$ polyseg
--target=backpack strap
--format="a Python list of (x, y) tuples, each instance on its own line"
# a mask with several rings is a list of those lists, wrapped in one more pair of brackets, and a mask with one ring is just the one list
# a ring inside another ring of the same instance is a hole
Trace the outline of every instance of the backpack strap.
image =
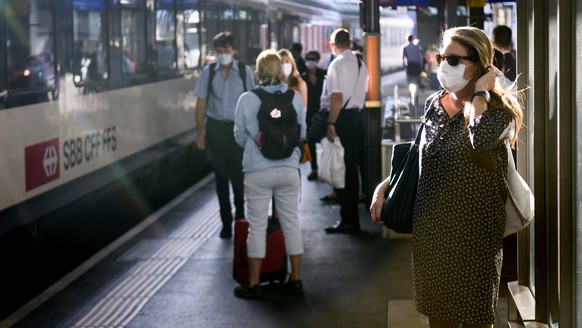
[(242, 61), (238, 61), (238, 65), (239, 73), (241, 79), (243, 83), (243, 87), (245, 92), (249, 89), (247, 89), (246, 80), (246, 66)]
[[(213, 80), (216, 73), (216, 67), (217, 63), (215, 62), (210, 64), (209, 65), (209, 73), (207, 94), (206, 101), (208, 102), (209, 98), (212, 93), (213, 89)], [(249, 90), (247, 89), (246, 76), (246, 66), (242, 61), (238, 61), (238, 65), (239, 75), (243, 83), (243, 87), (245, 92)]]
[(209, 65), (209, 73), (208, 84), (206, 102), (210, 101), (209, 100), (209, 98), (212, 93), (213, 89), (213, 83), (212, 83), (216, 72), (215, 71), (217, 63), (215, 62), (210, 64)]

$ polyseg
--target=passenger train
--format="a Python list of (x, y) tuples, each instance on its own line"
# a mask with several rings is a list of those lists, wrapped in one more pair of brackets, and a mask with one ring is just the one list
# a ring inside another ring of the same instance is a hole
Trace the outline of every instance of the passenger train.
[[(341, 13), (322, 0), (297, 2), (257, 0), (233, 1), (171, 0), (7, 0), (2, 2), (0, 26), (0, 125), (3, 136), (0, 142), (0, 172), (3, 195), (0, 199), (0, 235), (28, 225), (33, 225), (41, 217), (128, 177), (151, 177), (144, 184), (149, 189), (157, 183), (163, 183), (162, 175), (183, 171), (169, 170), (175, 164), (189, 175), (208, 171), (206, 155), (193, 147), (195, 100), (191, 93), (201, 68), (212, 56), (210, 44), (214, 35), (223, 30), (236, 31), (238, 58), (251, 65), (262, 49), (287, 47), (294, 42), (303, 42), (306, 49), (317, 49), (325, 55), (330, 53), (329, 36), (333, 29), (347, 25), (356, 36), (362, 32), (356, 24), (359, 13)], [(412, 20), (401, 17), (382, 17), (383, 47), (398, 47), (412, 27)], [(382, 53), (395, 53), (387, 48)], [(398, 66), (387, 60), (385, 64)]]
[[(328, 58), (330, 51), (329, 36), (336, 27), (347, 26), (356, 36), (362, 33), (357, 23), (359, 13), (332, 7), (328, 1), (229, 0), (3, 0), (0, 6), (0, 193), (0, 261), (19, 269), (2, 271), (2, 285), (26, 271), (34, 282), (36, 265), (50, 251), (80, 261), (107, 243), (211, 171), (207, 154), (195, 146), (195, 98), (192, 93), (202, 67), (213, 58), (211, 43), (213, 36), (222, 31), (235, 31), (238, 58), (251, 66), (262, 49), (288, 47), (294, 42), (302, 42), (307, 50), (316, 49)], [(410, 30), (412, 20), (408, 19), (404, 27)], [(50, 263), (62, 263), (60, 259), (44, 260)], [(397, 38), (405, 40), (404, 30)]]

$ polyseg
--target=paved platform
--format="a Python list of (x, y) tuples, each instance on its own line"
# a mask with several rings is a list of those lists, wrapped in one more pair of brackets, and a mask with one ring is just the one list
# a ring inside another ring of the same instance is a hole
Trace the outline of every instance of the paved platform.
[(284, 293), (280, 284), (264, 285), (265, 298), (256, 302), (233, 297), (233, 288), (237, 285), (232, 277), (233, 241), (218, 238), (220, 223), (213, 179), (209, 179), (148, 219), (151, 223), (110, 250), (109, 254), (73, 281), (60, 281), (53, 290), (63, 289), (45, 301), (36, 300), (40, 306), (17, 322), (14, 327), (402, 327), (410, 328), (427, 327), (425, 319), (415, 312), (412, 302), (410, 239), (384, 239), (381, 226), (370, 221), (364, 203), (360, 207), (360, 219), (363, 231), (355, 235), (327, 235), (322, 228), (338, 220), (339, 208), (338, 204), (323, 204), (319, 199), (332, 189), (322, 182), (307, 181), (308, 163), (302, 166), (302, 191), (300, 213), (305, 249), (302, 274), (306, 294), (302, 296), (290, 296)]
[[(300, 214), (305, 250), (302, 268), (305, 296), (288, 296), (278, 284), (263, 286), (264, 300), (254, 301), (235, 298), (232, 291), (237, 284), (232, 277), (233, 239), (219, 239), (220, 222), (213, 178), (209, 177), (145, 220), (141, 224), (56, 284), (9, 319), (0, 323), (0, 327), (260, 327), (376, 327), (407, 328), (428, 327), (427, 319), (416, 312), (412, 301), (411, 242), (409, 238), (389, 238), (381, 226), (371, 222), (364, 204), (360, 204), (360, 220), (363, 232), (355, 235), (327, 235), (322, 229), (339, 219), (339, 205), (323, 204), (319, 199), (331, 191), (331, 187), (321, 182), (306, 181), (310, 164), (303, 164)], [(506, 302), (501, 294), (497, 327), (506, 326)], [(393, 79), (383, 84), (389, 89), (392, 82), (402, 84), (404, 73), (395, 73)]]

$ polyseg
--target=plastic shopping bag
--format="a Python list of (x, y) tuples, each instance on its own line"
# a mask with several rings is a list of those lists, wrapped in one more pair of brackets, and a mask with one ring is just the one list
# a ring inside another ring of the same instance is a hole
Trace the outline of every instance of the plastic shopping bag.
[(321, 140), (322, 152), (318, 173), (319, 179), (331, 185), (336, 188), (341, 189), (345, 188), (345, 172), (344, 149), (340, 141), (339, 137), (336, 137), (333, 142), (329, 141), (326, 137)]

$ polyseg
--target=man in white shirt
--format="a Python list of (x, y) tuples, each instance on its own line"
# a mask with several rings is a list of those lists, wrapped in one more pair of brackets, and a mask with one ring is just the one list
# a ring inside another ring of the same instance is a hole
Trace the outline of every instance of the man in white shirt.
[(351, 52), (351, 39), (348, 31), (344, 29), (336, 29), (331, 35), (330, 39), (333, 52), (336, 57), (329, 67), (321, 98), (321, 107), (329, 110), (327, 133), (327, 138), (333, 141), (337, 135), (344, 148), (344, 159), (346, 167), (344, 189), (337, 189), (338, 198), (341, 208), (340, 212), (341, 220), (334, 225), (325, 229), (327, 233), (354, 233), (360, 230), (358, 205), (359, 201), (358, 157), (364, 132), (362, 116), (360, 112), (364, 107), (367, 89), (368, 73), (366, 65)]

